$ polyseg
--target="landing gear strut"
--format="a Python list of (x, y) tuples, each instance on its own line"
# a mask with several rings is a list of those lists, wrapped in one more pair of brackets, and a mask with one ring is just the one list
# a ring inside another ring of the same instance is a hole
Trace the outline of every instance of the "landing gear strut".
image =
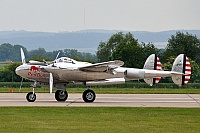
[(33, 92), (29, 92), (26, 96), (27, 101), (30, 102), (34, 102), (36, 99), (36, 95), (34, 91), (34, 89), (36, 86), (37, 82), (33, 82), (35, 83), (31, 86), (33, 86), (32, 91)]
[(82, 97), (85, 102), (90, 103), (94, 101), (96, 97), (95, 92), (93, 90), (87, 89), (89, 90), (85, 90), (83, 93)]
[(68, 95), (67, 91), (59, 90), (57, 90), (55, 94), (55, 99), (58, 101), (66, 101), (68, 97)]

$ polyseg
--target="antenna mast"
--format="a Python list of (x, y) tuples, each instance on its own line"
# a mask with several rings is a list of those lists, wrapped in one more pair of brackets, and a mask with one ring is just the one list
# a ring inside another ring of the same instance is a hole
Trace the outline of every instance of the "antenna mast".
[(84, 30), (86, 30), (85, 21), (85, 7), (84, 10)]

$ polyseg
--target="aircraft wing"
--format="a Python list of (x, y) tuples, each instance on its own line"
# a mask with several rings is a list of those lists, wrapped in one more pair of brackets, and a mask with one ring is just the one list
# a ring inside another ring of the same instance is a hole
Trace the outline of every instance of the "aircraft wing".
[(42, 62), (31, 60), (29, 62), (30, 65), (40, 65), (45, 66), (46, 65), (45, 62)]
[(124, 62), (119, 60), (114, 60), (116, 61), (111, 61), (107, 62), (97, 63), (89, 65), (90, 66), (79, 67), (79, 70), (83, 71), (98, 72), (104, 72), (110, 70), (112, 70), (121, 66), (125, 63)]

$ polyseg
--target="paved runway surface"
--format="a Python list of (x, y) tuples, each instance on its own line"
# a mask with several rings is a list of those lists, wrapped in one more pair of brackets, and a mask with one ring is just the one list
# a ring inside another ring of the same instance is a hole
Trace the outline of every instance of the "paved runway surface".
[(113, 106), (124, 107), (177, 107), (192, 108), (190, 107), (200, 108), (200, 94), (96, 94), (96, 100), (92, 103), (85, 103), (82, 99), (82, 94), (69, 94), (69, 96), (66, 102), (57, 102), (54, 97), (54, 94), (51, 95), (47, 93), (37, 93), (37, 98), (35, 102), (33, 103), (27, 102), (25, 93), (0, 93), (0, 106), (79, 106), (99, 106), (106, 107), (110, 106), (115, 107)]

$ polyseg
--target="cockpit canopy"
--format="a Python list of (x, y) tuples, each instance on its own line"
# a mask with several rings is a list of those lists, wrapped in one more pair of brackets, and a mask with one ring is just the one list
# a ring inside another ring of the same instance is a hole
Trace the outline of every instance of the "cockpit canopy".
[(73, 65), (76, 61), (70, 58), (66, 57), (62, 57), (57, 59), (56, 58), (55, 63), (73, 63)]

